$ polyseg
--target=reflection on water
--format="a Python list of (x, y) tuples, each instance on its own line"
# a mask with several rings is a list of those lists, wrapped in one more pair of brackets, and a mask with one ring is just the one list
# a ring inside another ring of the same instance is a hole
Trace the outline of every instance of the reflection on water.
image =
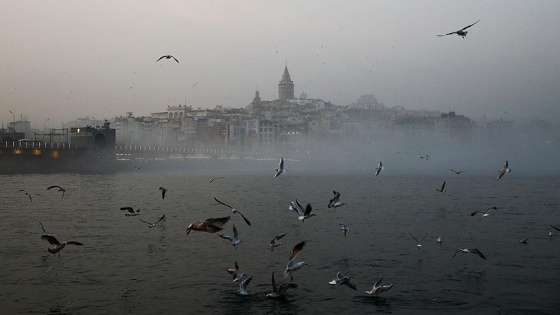
[[(489, 178), (462, 176), (449, 180), (450, 190), (444, 195), (432, 189), (440, 184), (440, 178), (360, 175), (298, 175), (295, 171), (274, 179), (270, 173), (228, 174), (219, 180), (208, 183), (216, 174), (181, 172), (138, 172), (107, 175), (47, 175), (1, 176), (5, 198), (0, 208), (4, 216), (0, 222), (4, 240), (0, 246), (4, 268), (0, 272), (0, 302), (4, 309), (14, 313), (78, 314), (110, 313), (115, 314), (193, 313), (266, 314), (329, 313), (413, 312), (418, 313), (489, 312), (555, 312), (559, 290), (556, 281), (560, 275), (558, 239), (547, 237), (549, 224), (558, 224), (557, 178), (508, 178), (497, 185)], [(215, 202), (214, 197), (236, 206), (253, 224), (249, 227), (235, 214), (224, 228), (230, 234), (232, 222), (236, 224), (242, 242), (237, 250), (214, 234), (198, 232), (185, 235), (186, 223), (207, 218), (232, 215), (231, 210)], [(297, 258), (309, 264), (293, 274), (299, 288), (289, 290), (285, 299), (271, 300), (264, 296), (271, 291), (270, 274), (275, 270), (277, 283), (290, 281), (282, 276), (292, 247), (303, 239), (308, 243)], [(48, 243), (41, 240), (40, 221), (48, 232), (62, 239), (83, 242), (84, 246), (67, 246), (56, 257), (47, 253)], [(254, 276), (247, 297), (237, 295), (238, 286), (225, 271), (237, 261), (246, 274)], [(312, 204), (316, 216), (301, 223), (288, 207), (295, 198)], [(142, 208), (141, 216), (148, 221), (165, 214), (167, 219), (151, 229), (134, 217), (127, 217), (118, 209), (123, 206)], [(359, 289), (355, 291), (343, 287), (331, 291), (328, 282), (339, 271), (349, 276)], [(365, 294), (380, 277), (395, 284), (394, 288), (376, 299)], [(333, 190), (340, 191), (346, 205), (333, 211), (327, 207)], [(470, 212), (490, 205), (498, 205), (500, 210), (487, 217), (471, 217)], [(488, 259), (483, 261), (476, 255), (453, 255), (458, 248), (480, 248)], [(271, 238), (282, 231), (287, 233), (280, 246), (271, 251), (268, 247)], [(45, 189), (53, 183), (66, 188), (65, 199)], [(419, 251), (409, 233), (428, 236)], [(346, 236), (339, 230), (340, 221), (352, 229)], [(510, 309), (521, 300), (530, 300), (532, 304)], [(19, 190), (24, 189), (34, 196), (31, 203)], [(161, 200), (160, 185), (168, 188), (166, 198)], [(519, 244), (520, 237), (530, 237), (528, 245)], [(438, 235), (444, 236), (442, 245), (435, 242)], [(453, 192), (452, 186), (464, 188)]]

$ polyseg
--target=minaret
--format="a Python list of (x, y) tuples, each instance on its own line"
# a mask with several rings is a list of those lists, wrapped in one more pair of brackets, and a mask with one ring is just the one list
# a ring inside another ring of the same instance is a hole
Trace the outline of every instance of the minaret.
[(282, 102), (288, 99), (293, 99), (294, 97), (294, 84), (290, 77), (290, 75), (286, 64), (284, 72), (281, 80), (278, 85), (279, 89), (279, 101)]

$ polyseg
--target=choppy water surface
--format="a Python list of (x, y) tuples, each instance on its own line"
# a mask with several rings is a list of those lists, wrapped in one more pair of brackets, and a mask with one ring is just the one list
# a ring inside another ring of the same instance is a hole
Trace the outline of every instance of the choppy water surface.
[[(273, 179), (274, 161), (269, 169), (236, 174), (229, 172), (193, 172), (188, 170), (151, 172), (142, 170), (108, 175), (81, 175), (77, 174), (1, 176), (3, 198), (0, 209), (3, 216), (0, 222), (3, 240), (0, 246), (3, 267), (0, 273), (0, 305), (11, 313), (63, 314), (182, 313), (262, 313), (269, 314), (354, 312), (358, 314), (373, 313), (557, 313), (560, 305), (560, 237), (548, 237), (549, 224), (560, 225), (560, 178), (527, 178), (509, 174), (498, 182), (490, 176), (447, 175), (447, 194), (436, 192), (443, 178), (424, 176), (393, 176), (387, 171), (376, 177), (371, 174), (306, 174), (293, 171)], [(186, 225), (196, 220), (231, 215), (231, 211), (215, 202), (213, 196), (241, 210), (253, 223), (249, 227), (235, 214), (224, 229), (223, 234), (232, 234), (232, 222), (237, 226), (242, 243), (237, 250), (215, 234), (195, 232), (185, 236)], [(293, 274), (299, 288), (288, 291), (286, 300), (268, 300), (264, 295), (271, 291), (270, 274), (275, 270), (277, 282), (289, 281), (282, 276), (292, 246), (303, 240), (308, 242), (298, 258), (309, 264)], [(67, 246), (58, 258), (47, 253), (48, 243), (41, 240), (40, 222), (60, 240), (75, 240), (85, 243), (82, 247)], [(233, 267), (236, 260), (245, 273), (254, 275), (248, 290), (254, 295), (242, 297), (225, 269)], [(301, 224), (287, 206), (294, 198), (312, 204), (317, 215)], [(162, 225), (151, 229), (135, 217), (125, 217), (122, 206), (140, 207), (143, 220), (152, 221), (164, 214), (168, 217)], [(375, 301), (364, 293), (382, 276), (385, 283), (395, 283), (394, 288)], [(342, 285), (332, 290), (327, 283), (339, 271), (347, 274), (359, 288), (356, 292)], [(333, 190), (339, 191), (346, 206), (334, 210), (326, 208)], [(479, 248), (488, 259), (484, 260), (475, 255), (453, 255), (457, 248)], [(271, 251), (266, 247), (274, 235), (286, 231), (282, 246)], [(488, 217), (469, 214), (491, 206), (500, 208)], [(59, 192), (45, 189), (54, 183), (66, 188), (65, 198), (61, 200)], [(419, 250), (409, 232), (420, 238), (427, 233), (423, 246)], [(346, 237), (338, 228), (342, 221), (352, 229)], [(165, 199), (161, 200), (159, 185), (169, 189)], [(33, 197), (33, 203), (18, 189), (26, 189)], [(443, 235), (443, 246), (436, 245), (436, 235)], [(527, 246), (518, 242), (523, 237), (530, 237)], [(226, 177), (209, 183), (218, 174)]]

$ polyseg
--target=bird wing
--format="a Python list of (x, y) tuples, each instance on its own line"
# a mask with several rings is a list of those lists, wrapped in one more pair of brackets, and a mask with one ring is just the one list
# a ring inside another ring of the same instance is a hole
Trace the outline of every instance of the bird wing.
[(233, 237), (227, 235), (219, 234), (218, 235), (218, 236), (224, 239), (226, 239), (232, 242), (233, 242)]
[(471, 27), (479, 22), (481, 20), (478, 20), (478, 21), (463, 28), (460, 30), (462, 31)]
[(81, 246), (85, 244), (75, 241), (68, 241), (67, 243), (68, 245), (72, 245)]
[(40, 226), (42, 230), (43, 234), (48, 234), (44, 228), (41, 222), (39, 222), (40, 224)]
[(57, 185), (53, 185), (48, 187), (47, 186), (47, 190), (54, 189), (52, 188), (57, 188), (61, 189), (61, 187)]
[(478, 213), (483, 213), (479, 211), (475, 211), (471, 213), (471, 216), (473, 216), (477, 214)]
[(414, 237), (409, 231), (410, 236), (414, 239), (416, 239), (414, 240), (418, 243), (416, 244), (420, 244), (417, 239), (418, 238)]
[(215, 201), (231, 209), (233, 209), (233, 207), (223, 202), (222, 202), (216, 198), (214, 196)]
[(423, 241), (427, 236), (427, 231), (426, 233), (422, 239), (420, 240)]
[(290, 255), (289, 260), (291, 260), (296, 257), (303, 248), (305, 246), (306, 242), (304, 241), (301, 242), (295, 245), (291, 251)]
[(51, 244), (55, 245), (59, 245), (60, 243), (54, 236), (46, 234), (43, 234), (41, 237), (42, 240), (46, 240), (47, 241)]
[(134, 211), (132, 207), (121, 207), (120, 210), (126, 210), (130, 213), (134, 213)]
[(166, 57), (165, 56), (161, 56), (160, 58), (155, 61), (157, 62), (162, 59)]
[(140, 217), (139, 219), (140, 221), (145, 223), (149, 225), (153, 225), (152, 224), (151, 222), (146, 222), (148, 221), (142, 220)]
[(251, 222), (238, 210), (235, 211), (238, 213), (239, 213), (247, 224), (247, 225), (251, 226)]
[(274, 275), (274, 271), (272, 272), (272, 276), (271, 280), (272, 284), (273, 292), (277, 292), (277, 288)]
[(287, 234), (285, 233), (279, 233), (281, 234), (277, 234), (275, 237), (276, 240), (280, 240), (282, 238)]
[(157, 220), (154, 224), (154, 225), (160, 222), (165, 219), (165, 215), (162, 215), (162, 217), (159, 217), (161, 218)]
[(284, 283), (281, 285), (280, 286), (277, 292), (278, 295), (281, 296), (286, 292), (288, 288), (297, 288), (298, 286), (299, 285), (291, 282), (289, 283)]
[(471, 250), (470, 251), (477, 254), (482, 258), (485, 259), (487, 258), (477, 249), (473, 249)]
[(233, 225), (233, 229), (234, 237), (232, 238), (237, 239), (238, 239), (238, 232), (236, 227), (234, 223)]
[(171, 56), (178, 64), (179, 62), (174, 56)]
[(457, 33), (457, 31), (453, 31), (455, 32), (451, 32), (446, 34), (436, 35), (439, 36), (445, 36), (455, 34)]
[(231, 216), (226, 216), (228, 217), (214, 218), (210, 218), (205, 221), (210, 224), (215, 226), (220, 227), (227, 223), (229, 221), (230, 217)]
[(446, 183), (446, 182), (445, 180), (442, 184), (441, 190), (444, 190)]
[(384, 278), (383, 276), (381, 279), (374, 283), (374, 287), (380, 286), (379, 285)]
[(552, 225), (549, 226), (558, 231), (560, 231), (560, 228)]
[(284, 167), (283, 168), (284, 162), (282, 157), (279, 163), (279, 170), (282, 170)]
[(305, 216), (310, 215), (311, 211), (312, 211), (312, 207), (311, 204), (308, 203), (305, 210), (304, 214)]

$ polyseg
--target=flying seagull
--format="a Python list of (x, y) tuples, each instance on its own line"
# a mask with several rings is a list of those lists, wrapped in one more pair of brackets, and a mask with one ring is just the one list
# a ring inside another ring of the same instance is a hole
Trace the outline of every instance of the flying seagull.
[(217, 177), (215, 177), (210, 180), (209, 183), (212, 183), (214, 180), (218, 179), (222, 179), (226, 177), (219, 176)]
[(438, 236), (436, 239), (437, 244), (441, 247), (442, 243), (442, 236)]
[(307, 242), (303, 241), (295, 245), (291, 251), (289, 259), (284, 273), (284, 277), (290, 277), (290, 280), (293, 280), (293, 276), (292, 273), (297, 270), (301, 268), (307, 264), (303, 261), (300, 261), (296, 262), (295, 259), (297, 256), (301, 251)]
[(159, 187), (159, 191), (160, 190), (162, 195), (162, 199), (164, 199), (167, 191), (167, 189), (163, 187)]
[(482, 214), (483, 217), (485, 217), (491, 214), (488, 212), (491, 210), (495, 210), (499, 209), (495, 206), (491, 207), (489, 207), (485, 212), (479, 211), (475, 211), (471, 213), (471, 216), (473, 216), (477, 214), (478, 213)]
[(427, 236), (427, 232), (424, 236), (421, 240), (422, 241), (418, 241), (418, 239), (409, 232), (410, 236), (417, 242), (417, 247), (419, 250), (422, 245), (421, 243)]
[(272, 240), (270, 241), (269, 246), (270, 250), (273, 251), (274, 247), (276, 247), (281, 245), (283, 244), (278, 241), (286, 235), (286, 233), (279, 233), (281, 234), (276, 234)]
[(140, 208), (135, 211), (132, 207), (121, 207), (120, 210), (125, 210), (128, 212), (124, 215), (127, 216), (135, 216), (139, 215)]
[(445, 185), (446, 185), (446, 181), (443, 181), (441, 188), (436, 188), (437, 191), (444, 193), (446, 192)]
[(42, 236), (41, 234), (41, 239), (44, 240), (48, 241), (53, 246), (52, 248), (48, 248), (48, 252), (54, 255), (54, 254), (59, 253), (66, 245), (74, 245), (79, 246), (83, 245), (82, 243), (74, 241), (68, 241), (62, 242), (62, 243), (57, 240), (55, 236), (47, 234), (41, 222), (40, 225), (43, 232)]
[(174, 56), (170, 55), (163, 55), (165, 56), (161, 56), (158, 60), (157, 58), (156, 62), (160, 61), (160, 60), (165, 58), (166, 59), (171, 59), (171, 58), (175, 60), (178, 64), (179, 62)]
[(233, 236), (218, 234), (218, 236), (224, 239), (226, 239), (230, 241), (236, 250), (238, 245), (240, 245), (241, 241), (238, 236), (238, 232), (236, 228), (235, 224), (233, 224)]
[(233, 282), (238, 282), (243, 278), (245, 274), (243, 272), (239, 271), (239, 267), (237, 262), (235, 262), (235, 268), (229, 268), (225, 270), (233, 276)]
[(55, 188), (57, 188), (58, 191), (62, 192), (61, 200), (63, 198), (64, 198), (65, 189), (60, 186), (56, 185), (52, 185), (54, 186), (50, 186), (46, 189), (49, 190)]
[(249, 292), (247, 290), (249, 284), (252, 279), (252, 275), (251, 275), (239, 282), (239, 285), (238, 294), (244, 296), (249, 295)]
[(340, 197), (341, 194), (338, 192), (333, 190), (333, 194), (334, 194), (333, 198), (329, 201), (328, 208), (333, 208), (336, 210), (337, 207), (340, 207), (347, 204), (344, 203), (339, 201)]
[(345, 237), (348, 231), (349, 233), (350, 228), (346, 225), (342, 223), (339, 223), (340, 228), (339, 229), (344, 231), (344, 235)]
[(32, 202), (32, 196), (26, 191), (22, 189), (18, 190), (21, 192), (22, 192), (29, 197), (30, 201)]
[(377, 297), (382, 293), (389, 290), (393, 287), (394, 284), (392, 283), (389, 285), (380, 285), (380, 284), (383, 279), (382, 277), (379, 281), (375, 282), (371, 291), (365, 291), (368, 295), (372, 295), (373, 297)]
[(228, 222), (230, 218), (230, 216), (226, 217), (216, 218), (210, 218), (203, 221), (196, 221), (188, 226), (186, 230), (186, 235), (188, 235), (192, 230), (206, 232), (211, 233), (215, 233), (222, 230), (222, 226)]
[(463, 28), (459, 30), (445, 34), (437, 35), (438, 36), (445, 36), (455, 34), (464, 38), (465, 38), (468, 32), (468, 31), (465, 30), (467, 29), (478, 23), (481, 20), (478, 20), (478, 21)]
[(349, 287), (354, 290), (357, 290), (357, 288), (354, 283), (351, 282), (349, 278), (350, 277), (345, 276), (339, 272), (337, 272), (336, 277), (331, 281), (327, 283), (331, 285), (331, 289), (335, 289), (336, 287), (336, 285), (340, 285), (343, 284), (348, 286)]
[(458, 171), (451, 169), (449, 170), (451, 171), (458, 175), (465, 172), (466, 171)]
[(274, 272), (273, 270), (272, 275), (272, 286), (273, 292), (266, 295), (266, 297), (271, 298), (278, 298), (283, 297), (286, 291), (290, 288), (297, 288), (298, 286), (297, 284), (293, 283), (284, 283), (278, 287), (277, 286), (275, 281)]
[(496, 180), (498, 180), (502, 178), (506, 173), (510, 173), (511, 171), (511, 170), (508, 166), (508, 162), (506, 159), (504, 167), (497, 172), (499, 172), (497, 177)]
[(305, 209), (303, 207), (298, 201), (296, 198), (295, 202), (291, 202), (291, 204), (289, 207), (289, 209), (294, 211), (299, 214), (298, 218), (303, 223), (305, 219), (309, 218), (316, 215), (313, 213), (311, 213), (312, 209), (311, 205), (308, 203)]
[(519, 240), (519, 243), (523, 244), (527, 244), (528, 238), (529, 237), (525, 238), (523, 240), (523, 238)]
[(453, 256), (454, 258), (457, 253), (461, 252), (466, 254), (467, 253), (476, 254), (482, 258), (485, 259), (487, 258), (477, 249), (468, 249), (464, 248), (466, 249), (458, 249)]
[(279, 166), (274, 175), (274, 177), (277, 177), (287, 172), (287, 169), (284, 168), (284, 161), (282, 157), (279, 163)]
[(165, 215), (163, 215), (154, 223), (148, 222), (143, 220), (139, 218), (139, 220), (147, 224), (148, 224), (149, 228), (153, 228), (154, 227), (160, 222), (165, 219)]
[(227, 204), (222, 202), (216, 198), (214, 196), (215, 201), (231, 209), (234, 214), (236, 213), (240, 214), (243, 219), (246, 223), (247, 225), (251, 226), (251, 222), (238, 210)]
[(383, 169), (382, 162), (380, 161), (378, 165), (375, 169), (375, 174), (373, 175), (378, 176), (379, 174)]

